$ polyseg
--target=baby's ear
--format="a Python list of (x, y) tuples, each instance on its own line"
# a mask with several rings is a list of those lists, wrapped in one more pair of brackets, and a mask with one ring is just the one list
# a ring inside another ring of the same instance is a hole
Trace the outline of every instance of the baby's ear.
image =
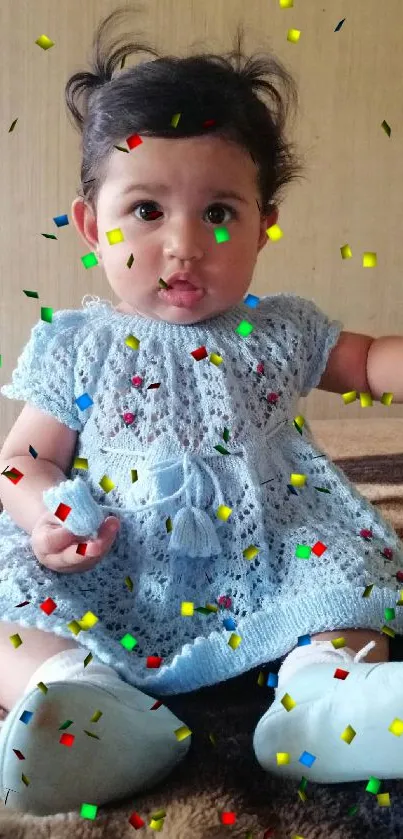
[(80, 236), (87, 245), (94, 249), (98, 243), (98, 237), (97, 222), (92, 208), (86, 200), (82, 197), (78, 197), (72, 202), (71, 213), (76, 228)]

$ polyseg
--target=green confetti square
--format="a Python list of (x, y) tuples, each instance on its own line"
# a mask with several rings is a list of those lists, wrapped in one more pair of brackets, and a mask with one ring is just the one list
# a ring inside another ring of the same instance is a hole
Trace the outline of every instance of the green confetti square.
[(218, 228), (214, 230), (216, 241), (217, 243), (221, 243), (229, 240), (230, 236), (228, 230), (224, 227), (222, 228)]
[(86, 803), (82, 804), (80, 813), (81, 817), (93, 820), (95, 819), (97, 812), (98, 807), (99, 806)]
[(248, 335), (254, 330), (254, 326), (248, 322), (244, 320), (239, 324), (235, 331), (240, 335), (243, 337), (249, 336)]
[(130, 651), (136, 646), (138, 642), (137, 641), (130, 633), (127, 633), (121, 640), (120, 642), (124, 648)]
[(98, 264), (98, 260), (95, 253), (91, 252), (81, 257), (81, 260), (83, 264), (86, 269), (93, 267)]
[(377, 794), (379, 790), (382, 782), (373, 776), (370, 776), (368, 783), (366, 787), (366, 791), (376, 794)]
[(53, 312), (53, 308), (45, 307), (41, 307), (41, 320), (50, 323), (52, 323)]
[(385, 608), (384, 612), (385, 614), (385, 620), (394, 620), (395, 618), (395, 609), (393, 608)]
[(301, 544), (298, 544), (296, 549), (296, 553), (295, 554), (296, 558), (301, 558), (306, 559), (310, 557), (311, 550), (310, 546), (306, 546)]

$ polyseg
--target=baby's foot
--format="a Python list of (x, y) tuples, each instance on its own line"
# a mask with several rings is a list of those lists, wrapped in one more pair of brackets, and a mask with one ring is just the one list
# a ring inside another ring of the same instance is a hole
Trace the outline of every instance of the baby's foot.
[[(370, 776), (382, 779), (403, 779), (403, 662), (365, 663), (354, 663), (351, 656), (351, 662), (315, 663), (304, 666), (282, 686), (270, 708), (260, 720), (254, 732), (253, 745), (258, 762), (266, 770), (280, 776), (299, 779), (303, 776), (317, 783), (333, 783), (368, 780)], [(287, 703), (290, 697), (296, 705), (287, 711), (281, 701)], [(337, 670), (349, 673), (346, 678), (334, 677)]]
[(191, 737), (182, 738), (174, 733), (185, 725), (163, 705), (151, 710), (156, 703), (154, 699), (118, 680), (107, 688), (77, 680), (50, 683), (46, 695), (36, 688), (27, 692), (12, 709), (0, 730), (0, 793), (4, 801), (8, 796), (7, 807), (38, 815), (81, 810), (82, 803), (101, 805), (152, 787), (171, 772), (189, 749)]

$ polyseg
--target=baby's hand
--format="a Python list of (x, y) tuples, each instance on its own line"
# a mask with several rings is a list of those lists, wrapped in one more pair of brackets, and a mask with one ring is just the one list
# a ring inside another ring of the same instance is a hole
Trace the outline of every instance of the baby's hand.
[[(46, 511), (37, 521), (32, 531), (31, 538), (31, 543), (33, 551), (40, 563), (51, 570), (61, 573), (67, 573), (84, 572), (93, 568), (111, 548), (114, 542), (120, 526), (119, 519), (113, 516), (107, 517), (101, 524), (96, 539), (76, 535), (62, 526), (53, 514)], [(77, 553), (77, 547), (79, 543), (87, 543), (87, 549), (84, 557)]]

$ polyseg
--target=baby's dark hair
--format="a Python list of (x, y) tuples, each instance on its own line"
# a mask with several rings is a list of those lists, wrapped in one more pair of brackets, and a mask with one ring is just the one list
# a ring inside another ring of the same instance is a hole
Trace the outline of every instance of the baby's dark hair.
[[(249, 152), (257, 167), (257, 181), (261, 202), (259, 209), (264, 215), (280, 205), (282, 188), (295, 179), (303, 176), (304, 166), (292, 143), (286, 141), (284, 134), (289, 108), (298, 106), (297, 84), (284, 66), (272, 55), (257, 55), (247, 59), (242, 52), (243, 28), (238, 24), (234, 48), (226, 57), (213, 54), (198, 54), (183, 58), (172, 56), (161, 57), (149, 44), (134, 42), (122, 35), (108, 44), (108, 29), (136, 9), (124, 7), (116, 9), (99, 24), (94, 37), (91, 70), (78, 72), (70, 77), (65, 86), (65, 100), (76, 127), (82, 134), (81, 188), (77, 192), (95, 211), (99, 190), (105, 176), (106, 165), (114, 147), (132, 135), (166, 138), (182, 138), (211, 134), (237, 144)], [(155, 60), (141, 62), (133, 67), (123, 68), (125, 60), (131, 53), (147, 52), (155, 56)], [(260, 90), (270, 94), (274, 107), (266, 104), (256, 95)], [(285, 92), (282, 97), (275, 84), (276, 80), (283, 85)]]

